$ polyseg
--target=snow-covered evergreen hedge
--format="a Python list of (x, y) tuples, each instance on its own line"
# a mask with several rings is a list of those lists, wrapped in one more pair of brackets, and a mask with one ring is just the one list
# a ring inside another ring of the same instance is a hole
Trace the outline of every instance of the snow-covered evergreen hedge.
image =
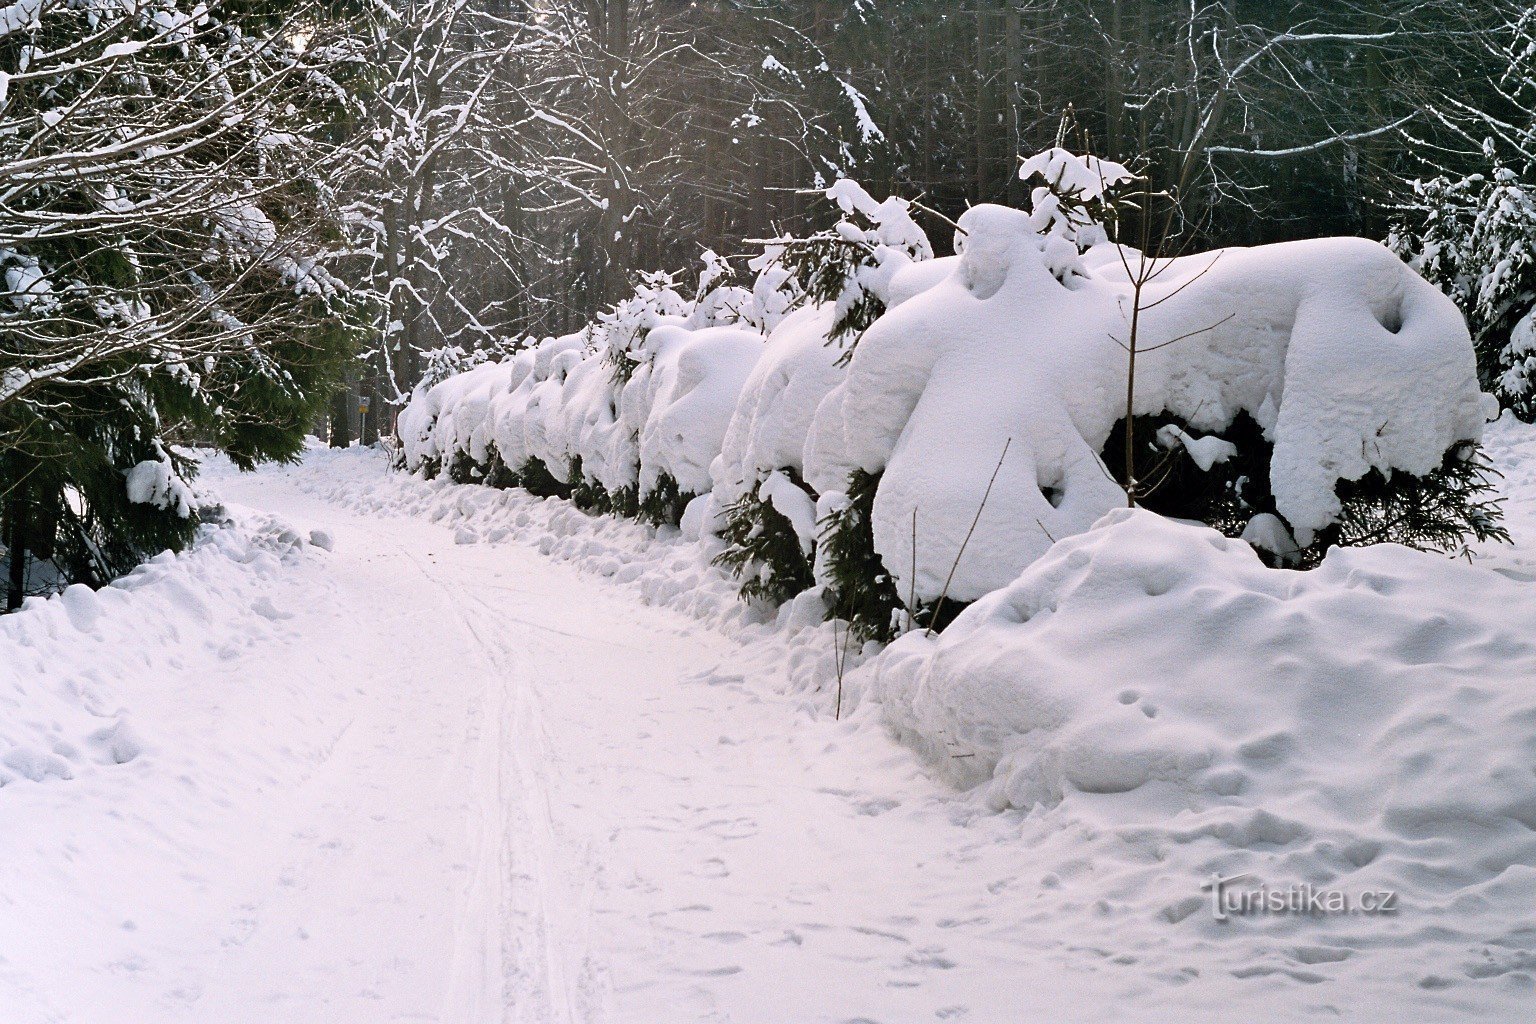
[[(878, 203), (850, 181), (828, 191), (843, 220), (809, 240), (773, 239), (753, 263), (753, 288), (731, 285), (718, 257), (708, 253), (695, 300), (681, 300), (671, 278), (646, 278), (633, 297), (573, 335), (530, 342), (516, 354), (419, 390), (399, 420), (406, 469), (521, 482), (539, 493), (573, 494), (584, 507), (678, 524), (741, 578), (744, 595), (777, 603), (818, 584), (830, 612), (881, 640), (913, 622), (943, 624), (970, 602), (1008, 585), (1057, 541), (1082, 533), (1126, 500), (1120, 451), (1129, 426), (1167, 482), (1140, 503), (1172, 515), (1193, 516), (1253, 543), (1270, 563), (1313, 564), (1329, 544), (1392, 541), (1457, 552), (1468, 538), (1501, 535), (1477, 449), (1487, 408), (1467, 327), (1455, 305), (1381, 245), (1361, 239), (1323, 239), (1165, 260), (1136, 305), (1132, 280), (1139, 253), (1110, 244), (1100, 226), (1104, 185), (1125, 179), (1122, 168), (1054, 149), (1023, 168), (1046, 179), (1029, 211), (979, 205), (959, 220), (955, 256), (936, 260), (902, 199)], [(1133, 406), (1127, 409), (1127, 328), (1135, 315), (1140, 338)]]

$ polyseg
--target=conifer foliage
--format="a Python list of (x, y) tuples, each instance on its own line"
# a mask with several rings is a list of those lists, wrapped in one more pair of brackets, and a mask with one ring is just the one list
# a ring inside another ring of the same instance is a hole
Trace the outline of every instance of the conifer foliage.
[(305, 431), (354, 344), (346, 291), (327, 267), (340, 230), (322, 170), (330, 155), (320, 131), (346, 101), (347, 47), (315, 37), (318, 7), (232, 8), (218, 14), (181, 0), (133, 0), (129, 2), (22, 0), (0, 13), (0, 271), (0, 530), (9, 606), (61, 582), (104, 583), (160, 549), (183, 546), (196, 529), (191, 464), (173, 448), (176, 442), (212, 443), (243, 467), (299, 454)]

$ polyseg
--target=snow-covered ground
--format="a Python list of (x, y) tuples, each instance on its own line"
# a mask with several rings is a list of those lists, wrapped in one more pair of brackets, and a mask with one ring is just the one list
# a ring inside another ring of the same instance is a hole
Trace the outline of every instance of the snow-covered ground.
[[(1510, 646), (1536, 622), (1536, 430), (1502, 421), (1490, 429), (1489, 448), (1504, 475), (1516, 547), (1482, 558), (1483, 569), (1434, 568), (1466, 611), (1403, 656), (1417, 667), (1388, 678), (1423, 682), (1440, 666), (1471, 722), (1504, 732), (1464, 736), (1419, 769), (1443, 813), (1414, 819), (1424, 834), (1346, 850), (1338, 836), (1367, 822), (1262, 813), (1289, 782), (1320, 800), (1360, 796), (1358, 773), (1400, 747), (1390, 725), (1291, 740), (1333, 758), (1281, 773), (1260, 755), (1249, 768), (1255, 795), (1195, 810), (1248, 817), (1178, 840), (1178, 807), (1167, 785), (1085, 787), (1054, 806), (996, 812), (998, 789), (961, 790), (892, 735), (877, 697), (899, 693), (900, 661), (848, 657), (844, 715), (836, 720), (838, 636), (803, 598), (770, 623), (735, 600), (734, 583), (703, 563), (698, 546), (521, 494), (390, 475), (377, 453), (315, 451), (303, 466), (239, 477), (214, 464), (203, 479), (229, 502), (232, 523), (95, 596), (78, 590), (0, 621), (0, 1020), (23, 1022), (653, 1022), (1419, 1020), (1525, 1021), (1536, 992), (1535, 845), (1516, 807), (1496, 821), (1467, 814), (1493, 798), (1463, 789), (1493, 767), (1509, 792), (1532, 792), (1536, 718), (1517, 707), (1488, 711), (1488, 690), (1513, 693), (1531, 651)], [(1373, 878), (1407, 891), (1396, 915), (1214, 920), (1191, 853), (1214, 843), (1274, 886), (1307, 881), (1356, 894)], [(1188, 732), (1190, 722), (1233, 720), (1179, 701), (1180, 665), (1151, 664), (1126, 710)], [(1332, 844), (1377, 874), (1317, 877)], [(1348, 636), (1319, 601), (1305, 629)], [(1387, 627), (1439, 613), (1390, 604)], [(1288, 724), (1334, 707), (1317, 695)], [(1233, 678), (1234, 699), (1264, 680)]]

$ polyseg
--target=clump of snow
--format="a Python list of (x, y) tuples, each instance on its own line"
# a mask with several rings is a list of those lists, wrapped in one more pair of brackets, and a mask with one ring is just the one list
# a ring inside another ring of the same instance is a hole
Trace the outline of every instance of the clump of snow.
[(127, 498), (131, 503), (152, 505), (158, 508), (172, 510), (182, 518), (190, 518), (195, 500), (193, 489), (176, 471), (168, 457), (157, 460), (145, 460), (124, 471)]
[(790, 522), (803, 553), (810, 556), (817, 536), (817, 520), (815, 503), (805, 491), (796, 485), (783, 472), (773, 471), (764, 479), (758, 490), (759, 496)]
[(721, 506), (731, 504), (771, 472), (787, 469), (802, 473), (805, 446), (816, 411), (823, 399), (844, 378), (845, 370), (839, 363), (843, 351), (826, 340), (834, 319), (831, 305), (806, 306), (790, 315), (770, 334), (762, 353), (745, 384), (724, 440), (714, 474), (715, 497)]
[(1157, 439), (1163, 447), (1171, 449), (1177, 447), (1184, 449), (1202, 472), (1208, 472), (1213, 466), (1237, 455), (1239, 451), (1234, 444), (1218, 437), (1210, 436), (1196, 437), (1174, 424), (1168, 424), (1158, 430)]
[(32, 28), (37, 25), (43, 5), (43, 0), (13, 0), (15, 1), (0, 8), (0, 38)]
[[(875, 543), (900, 592), (935, 600), (954, 570), (949, 598), (968, 602), (1008, 584), (1055, 541), (1082, 532), (1125, 497), (1098, 457), (1114, 423), (1125, 414), (1130, 284), (1119, 257), (1084, 259), (1063, 276), (1052, 264), (1052, 244), (1027, 212), (979, 205), (961, 217), (958, 261), (951, 277), (891, 309), (863, 334), (844, 381), (817, 411), (806, 468), (808, 482), (823, 494), (840, 488), (852, 470), (884, 471), (875, 505)], [(1172, 413), (1199, 431), (1220, 431), (1240, 412), (1250, 413), (1274, 442), (1271, 485), (1278, 507), (1304, 545), (1341, 511), (1334, 486), (1376, 469), (1422, 475), (1437, 467), (1452, 444), (1481, 437), (1480, 393), (1467, 328), (1453, 304), (1381, 246), (1361, 239), (1323, 239), (1184, 257), (1164, 269), (1143, 295), (1134, 414)], [(918, 519), (919, 565), (910, 565), (914, 512)], [(981, 499), (994, 472), (998, 475), (984, 510)], [(974, 521), (977, 527), (963, 558), (957, 558)]]
[[(842, 292), (836, 297), (834, 322), (841, 322), (866, 294), (874, 296), (887, 305), (895, 276), (913, 265), (932, 260), (934, 251), (926, 234), (912, 217), (910, 203), (897, 195), (878, 202), (856, 181), (847, 178), (836, 181), (826, 192), (827, 198), (837, 204), (845, 218), (834, 227), (835, 235), (864, 251), (865, 255), (845, 282)], [(870, 226), (862, 227), (852, 219), (855, 214)]]
[(1271, 513), (1262, 513), (1253, 517), (1246, 525), (1240, 539), (1259, 550), (1269, 553), (1280, 565), (1289, 566), (1299, 563), (1302, 553), (1295, 540), (1280, 518)]
[[(1057, 194), (1068, 194), (1076, 196), (1085, 201), (1103, 201), (1116, 188), (1136, 181), (1137, 177), (1122, 164), (1089, 155), (1079, 155), (1058, 146), (1040, 152), (1022, 162), (1018, 174), (1020, 180), (1029, 181), (1037, 176), (1046, 183), (1044, 187)], [(1038, 207), (1042, 198), (1037, 194), (1035, 198)]]
[(703, 493), (711, 488), (710, 467), (720, 450), (743, 387), (763, 349), (763, 338), (757, 332), (730, 327), (707, 328), (696, 331), (664, 327), (652, 331), (646, 342), (646, 357), (652, 369), (648, 379), (648, 412), (640, 438), (641, 494), (649, 493), (661, 472), (670, 475), (685, 493)]

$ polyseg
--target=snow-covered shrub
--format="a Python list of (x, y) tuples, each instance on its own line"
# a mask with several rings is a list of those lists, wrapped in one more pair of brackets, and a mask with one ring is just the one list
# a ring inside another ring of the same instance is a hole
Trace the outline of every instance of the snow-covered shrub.
[(754, 322), (754, 296), (752, 292), (735, 284), (735, 272), (724, 258), (712, 251), (706, 251), (702, 256), (703, 268), (700, 272), (697, 291), (686, 324), (691, 329)]
[[(913, 269), (933, 263), (931, 244), (911, 216), (909, 203), (895, 196), (879, 204), (858, 183), (844, 179), (825, 193), (844, 215), (834, 229), (803, 239), (779, 239), (769, 243), (762, 258), (752, 264), (759, 274), (754, 293), (763, 322), (775, 321), (765, 352), (746, 385), (714, 475), (714, 502), (727, 518), (722, 537), (728, 546), (716, 559), (743, 580), (743, 595), (751, 599), (778, 595), (779, 601), (810, 585), (818, 530), (814, 510), (819, 497), (803, 480), (804, 450), (816, 408), (843, 376), (850, 348), (844, 340), (858, 335), (888, 309), (939, 278), (914, 276)], [(781, 306), (764, 307), (773, 298), (783, 299)]]
[(724, 524), (719, 533), (726, 547), (713, 561), (740, 579), (743, 598), (763, 600), (775, 605), (783, 604), (815, 584), (812, 563), (816, 525), (815, 506), (803, 483), (791, 469), (771, 472), (755, 489), (744, 492), (724, 508)]
[[(713, 502), (727, 517), (721, 536), (727, 545), (716, 561), (742, 579), (744, 597), (780, 600), (812, 585), (810, 566), (816, 540), (815, 505), (817, 497), (803, 482), (804, 443), (819, 403), (844, 376), (838, 347), (827, 344), (834, 312), (832, 306), (806, 306), (787, 316), (771, 334), (743, 387), (717, 460), (712, 465)], [(759, 491), (771, 479), (772, 500)]]
[(639, 497), (642, 507), (657, 508), (660, 501), (673, 523), (672, 512), (679, 516), (690, 499), (711, 489), (711, 465), (719, 453), (745, 384), (763, 350), (763, 337), (755, 331), (733, 327), (715, 327), (693, 331), (665, 325), (652, 331), (645, 344), (647, 410), (639, 441), (640, 459)]
[[(555, 367), (556, 359), (567, 353), (584, 352), (586, 340), (583, 334), (578, 333), (555, 338), (547, 338), (514, 357), (508, 381), (510, 390), (492, 400), (491, 411), (488, 417), (489, 443), (494, 443), (500, 458), (511, 471), (522, 476), (533, 455), (529, 448), (528, 425), (531, 404)], [(547, 466), (542, 473), (534, 473), (532, 478), (544, 483), (549, 476)]]
[(826, 601), (830, 616), (846, 621), (853, 635), (862, 640), (890, 641), (899, 631), (898, 621), (908, 621), (902, 614), (904, 600), (876, 550), (872, 525), (874, 504), (880, 481), (880, 475), (856, 469), (850, 476), (845, 491), (832, 492), (818, 504), (822, 529), (816, 560), (816, 578), (826, 586)]
[(1476, 348), (1482, 385), (1527, 423), (1536, 419), (1536, 184), (1510, 167), (1495, 164), (1491, 172), (1453, 181), (1443, 177), (1417, 184), (1418, 198), (1425, 212), (1422, 223), (1397, 228), (1390, 242), (1425, 277), (1448, 292), (1466, 315)]
[(396, 456), (396, 468), (420, 473), (429, 480), (440, 472), (441, 456), (435, 447), (435, 423), (441, 408), (440, 400), (433, 397), (431, 390), (418, 387), (413, 392), (411, 399), (401, 411), (396, 419), (396, 432), (399, 443)]
[(833, 228), (802, 238), (780, 238), (768, 243), (761, 272), (765, 274), (775, 264), (785, 272), (776, 287), (793, 295), (792, 304), (830, 305), (834, 310), (827, 340), (852, 348), (861, 333), (884, 313), (889, 304), (887, 293), (894, 275), (912, 264), (934, 258), (930, 240), (912, 218), (909, 202), (895, 195), (879, 203), (861, 186), (851, 179), (841, 179), (825, 192), (828, 200), (836, 203), (843, 216)]
[(489, 434), (481, 429), (489, 413), (494, 395), (504, 389), (514, 369), (513, 363), (476, 360), (471, 367), (434, 383), (423, 382), (414, 390), (412, 399), (401, 412), (397, 421), (401, 467), (411, 471), (425, 468), (426, 476), (435, 476), (445, 464), (458, 477), (468, 475), (470, 463), (484, 465)]
[(651, 275), (634, 297), (584, 330), (543, 341), (508, 358), (478, 365), (436, 384), (419, 388), (400, 420), (404, 467), (433, 476), (444, 465), (454, 482), (522, 486), (537, 494), (568, 496), (586, 511), (640, 517), (661, 525), (677, 525), (689, 500), (711, 488), (710, 464), (719, 452), (742, 386), (762, 350), (762, 337), (756, 330), (725, 326), (688, 328), (691, 305), (678, 298), (664, 275)]
[(417, 387), (429, 389), (450, 378), (483, 364), (491, 357), (491, 353), (483, 349), (466, 349), (458, 345), (447, 345), (424, 350), (420, 354), (423, 371)]
[[(851, 360), (848, 378), (821, 406), (811, 436), (839, 442), (813, 446), (806, 481), (825, 494), (857, 471), (883, 474), (872, 509), (874, 545), (902, 593), (926, 604), (942, 595), (966, 603), (1007, 584), (1056, 541), (1081, 532), (1126, 498), (1099, 456), (1125, 411), (1127, 359), (1116, 338), (1126, 331), (1129, 285), (1119, 260), (1084, 258), (1064, 277), (1053, 264), (1053, 246), (1030, 213), (978, 205), (960, 219), (959, 261), (951, 277), (893, 309), (866, 331)], [(1482, 406), (1467, 329), (1453, 304), (1380, 245), (1359, 239), (1324, 239), (1185, 257), (1169, 264), (1144, 293), (1134, 415), (1172, 414), (1195, 436), (1229, 429), (1240, 412), (1252, 417), (1273, 449), (1268, 482), (1276, 513), (1303, 548), (1340, 520), (1339, 485), (1377, 471), (1395, 481), (1426, 476), (1441, 466), (1449, 450), (1481, 438)], [(918, 565), (912, 566), (912, 515), (919, 513)], [(997, 474), (986, 508), (981, 498)]]
[[(1300, 546), (1276, 514), (1270, 483), (1272, 447), (1253, 418), (1241, 412), (1227, 429), (1195, 438), (1179, 418), (1167, 415), (1136, 417), (1135, 437), (1144, 438), (1145, 465), (1157, 467), (1138, 505), (1171, 518), (1203, 522), (1230, 536), (1248, 540), (1270, 565), (1309, 568), (1317, 566), (1331, 547), (1391, 543), (1453, 555), (1465, 554), (1469, 540), (1508, 542), (1501, 508), (1494, 496), (1493, 470), (1475, 443), (1464, 442), (1446, 451), (1441, 465), (1422, 476), (1386, 475), (1374, 468), (1357, 480), (1339, 482), (1336, 491), (1342, 507), (1335, 521), (1316, 533), (1310, 544)], [(1124, 419), (1116, 424), (1104, 449), (1104, 461), (1112, 477), (1124, 479)]]
[[(782, 601), (819, 584), (825, 606), (862, 638), (886, 640), (915, 624), (941, 628), (973, 601), (1008, 584), (1055, 543), (1083, 532), (1126, 500), (1125, 436), (1132, 430), (1141, 504), (1171, 517), (1199, 520), (1252, 543), (1276, 564), (1315, 566), (1330, 545), (1393, 541), (1447, 552), (1503, 533), (1477, 446), (1485, 411), (1467, 329), (1454, 304), (1380, 245), (1360, 239), (1327, 239), (1158, 260), (1136, 299), (1141, 254), (1108, 243), (1100, 223), (1131, 176), (1122, 167), (1054, 150), (1024, 164), (1023, 175), (1040, 180), (1030, 212), (979, 205), (960, 219), (954, 258), (930, 259), (901, 200), (877, 204), (850, 182), (830, 190), (846, 214), (832, 251), (860, 258), (809, 273), (798, 285), (777, 242), (756, 262), (757, 285), (715, 306), (728, 284), (723, 260), (707, 256), (696, 303), (678, 300), (670, 278), (650, 277), (632, 302), (586, 329), (459, 375), (419, 394), (401, 422), (412, 467), (444, 459), (456, 479), (520, 483), (535, 493), (569, 495), (582, 507), (718, 536), (717, 562), (737, 574), (746, 598)], [(1139, 328), (1134, 403), (1128, 410), (1127, 322), (1135, 316)], [(880, 311), (853, 348), (837, 344), (837, 334), (876, 305)]]
[(567, 456), (573, 466), (579, 463), (584, 480), (569, 477), (572, 487), (591, 486), (612, 494), (635, 489), (638, 473), (638, 453), (635, 432), (619, 418), (619, 408), (622, 392), (634, 383), (622, 381), (607, 351), (589, 351), (569, 373), (562, 389), (558, 423), (550, 429), (564, 439)]
[[(1110, 240), (1106, 226), (1118, 217), (1122, 203), (1118, 194), (1139, 179), (1123, 165), (1089, 155), (1080, 156), (1058, 146), (1037, 154), (1022, 163), (1018, 177), (1027, 182), (1038, 181), (1031, 194), (1031, 211), (1037, 231), (1047, 238), (1047, 260), (1073, 261), (1081, 252)], [(1054, 246), (1058, 253), (1049, 251)]]
[(616, 385), (621, 386), (628, 381), (639, 361), (638, 353), (650, 330), (665, 323), (685, 323), (692, 306), (677, 290), (677, 284), (670, 273), (663, 272), (643, 273), (633, 295), (619, 302), (609, 311), (599, 314), (593, 331), (596, 344), (612, 368)]

